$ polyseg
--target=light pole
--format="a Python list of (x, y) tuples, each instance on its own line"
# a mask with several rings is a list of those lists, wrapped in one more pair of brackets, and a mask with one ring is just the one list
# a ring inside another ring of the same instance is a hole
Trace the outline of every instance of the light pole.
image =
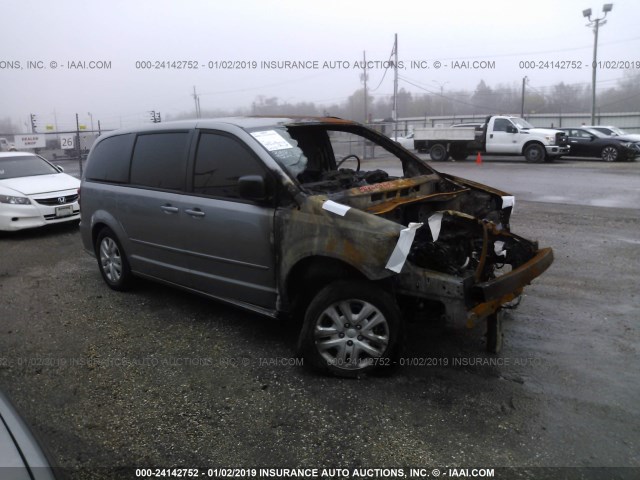
[(522, 88), (521, 107), (521, 118), (524, 118), (524, 110), (525, 92), (525, 88), (528, 78), (529, 77), (525, 76), (522, 81)]
[(612, 10), (613, 4), (609, 3), (610, 4), (604, 4), (602, 10), (604, 13), (604, 17), (591, 19), (592, 11), (590, 8), (583, 11), (583, 16), (588, 18), (589, 22), (586, 26), (590, 27), (593, 26), (594, 36), (594, 44), (592, 70), (592, 99), (591, 120), (591, 124), (595, 125), (596, 101), (596, 82), (597, 60), (598, 31), (600, 26), (605, 24), (607, 13)]
[(94, 126), (93, 121), (93, 117), (91, 113), (92, 112), (88, 112), (88, 114), (90, 118), (91, 126), (91, 130), (93, 134)]
[(437, 80), (433, 80), (431, 81), (440, 87), (440, 96), (441, 110), (441, 116), (444, 116), (444, 103), (443, 90), (445, 85), (449, 83), (448, 81), (442, 83), (435, 81)]

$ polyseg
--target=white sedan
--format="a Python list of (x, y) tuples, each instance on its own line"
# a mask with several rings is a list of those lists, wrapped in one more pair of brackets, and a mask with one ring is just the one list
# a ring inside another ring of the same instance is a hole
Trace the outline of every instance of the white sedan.
[(409, 134), (405, 136), (391, 137), (391, 139), (395, 141), (405, 148), (405, 149), (412, 150), (414, 149), (414, 134), (415, 133), (411, 132)]
[(11, 231), (70, 221), (78, 221), (80, 217), (80, 210), (78, 200), (78, 190), (80, 186), (80, 181), (72, 176), (62, 173), (62, 168), (53, 165), (40, 156), (31, 153), (17, 152), (2, 152), (0, 156), (0, 231)]

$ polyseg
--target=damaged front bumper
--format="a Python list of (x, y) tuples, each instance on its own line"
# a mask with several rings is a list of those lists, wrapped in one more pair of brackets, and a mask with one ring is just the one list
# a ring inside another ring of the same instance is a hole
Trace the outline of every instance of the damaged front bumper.
[[(548, 269), (554, 260), (552, 248), (539, 249), (537, 244), (499, 228), (488, 222), (483, 222), (458, 212), (444, 212), (444, 217), (448, 222), (448, 232), (438, 238), (438, 233), (423, 231), (421, 239), (413, 242), (411, 252), (399, 275), (395, 279), (396, 290), (398, 294), (440, 303), (444, 308), (444, 315), (449, 322), (457, 326), (473, 327), (475, 323), (498, 311), (502, 306), (518, 297), (526, 286)], [(467, 257), (462, 269), (453, 266), (457, 255), (458, 262)], [(457, 241), (459, 245), (468, 244), (467, 250), (453, 247)], [(505, 264), (509, 266), (510, 271), (504, 271)], [(440, 254), (441, 258), (435, 258), (435, 254)], [(452, 264), (447, 265), (443, 259)]]
[(456, 326), (462, 326), (473, 327), (477, 321), (481, 320), (500, 309), (505, 304), (517, 298), (522, 292), (524, 287), (546, 270), (553, 263), (553, 253), (551, 248), (544, 248), (537, 251), (534, 257), (524, 264), (508, 273), (492, 280), (476, 283), (474, 275), (470, 274), (464, 278), (424, 269), (409, 263), (405, 264), (402, 274), (396, 277), (396, 289), (399, 294), (441, 302), (444, 307), (447, 320)]

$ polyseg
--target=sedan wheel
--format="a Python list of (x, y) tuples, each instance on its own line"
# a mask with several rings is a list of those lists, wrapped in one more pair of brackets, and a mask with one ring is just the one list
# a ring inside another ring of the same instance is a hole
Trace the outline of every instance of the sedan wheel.
[(619, 154), (617, 148), (613, 146), (607, 146), (605, 147), (604, 147), (601, 153), (601, 157), (603, 161), (608, 162), (613, 162), (617, 160)]

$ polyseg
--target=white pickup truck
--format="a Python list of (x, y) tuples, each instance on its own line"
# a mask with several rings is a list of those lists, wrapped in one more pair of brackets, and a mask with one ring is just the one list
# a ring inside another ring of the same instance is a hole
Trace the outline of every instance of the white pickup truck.
[(464, 160), (470, 155), (478, 152), (494, 155), (523, 155), (528, 162), (548, 161), (569, 153), (570, 148), (566, 134), (559, 130), (534, 127), (522, 118), (511, 116), (488, 116), (483, 125), (479, 127), (462, 128), (458, 127), (434, 128), (419, 127), (414, 129), (414, 147), (419, 152), (429, 152), (432, 160), (437, 161), (447, 160), (450, 156), (455, 160)]
[(17, 150), (14, 144), (10, 144), (5, 138), (0, 138), (0, 152), (13, 151), (17, 151)]

